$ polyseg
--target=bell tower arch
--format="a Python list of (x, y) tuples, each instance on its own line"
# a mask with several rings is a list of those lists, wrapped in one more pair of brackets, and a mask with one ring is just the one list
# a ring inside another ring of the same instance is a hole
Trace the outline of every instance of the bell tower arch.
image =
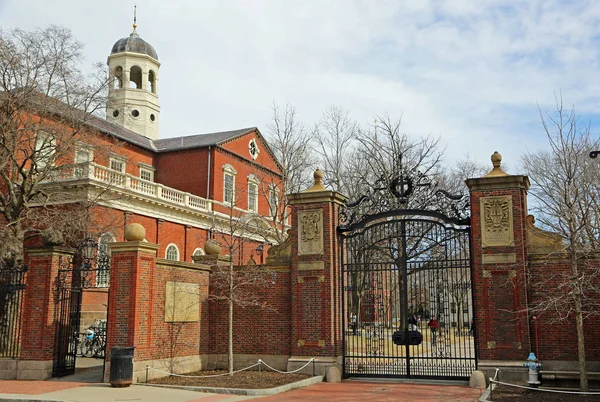
[(154, 48), (140, 37), (137, 31), (136, 15), (134, 10), (134, 17), (133, 32), (127, 37), (119, 39), (113, 46), (107, 61), (110, 76), (109, 93), (109, 99), (107, 103), (107, 120), (153, 140), (158, 139), (158, 132), (160, 109), (158, 94), (159, 71), (160, 65), (157, 54)]

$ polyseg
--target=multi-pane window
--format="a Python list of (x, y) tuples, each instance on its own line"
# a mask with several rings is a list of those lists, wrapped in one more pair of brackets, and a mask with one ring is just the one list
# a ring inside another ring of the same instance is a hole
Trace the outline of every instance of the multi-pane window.
[(123, 160), (111, 158), (110, 161), (110, 169), (116, 171), (120, 172), (124, 172), (125, 170), (125, 163)]
[(257, 212), (258, 208), (258, 187), (256, 183), (250, 182), (248, 185), (248, 210), (253, 212)]
[(153, 172), (147, 169), (140, 169), (140, 177), (142, 180), (151, 181), (153, 180)]
[(234, 195), (234, 176), (230, 174), (225, 174), (224, 177), (224, 202), (229, 203), (233, 203)]
[(179, 251), (176, 245), (174, 244), (170, 244), (167, 248), (165, 258), (168, 260), (175, 261), (179, 261)]
[(53, 163), (56, 153), (56, 141), (54, 137), (49, 134), (40, 132), (36, 137), (35, 146), (35, 152), (33, 156), (35, 160), (38, 169), (43, 169), (48, 165)]

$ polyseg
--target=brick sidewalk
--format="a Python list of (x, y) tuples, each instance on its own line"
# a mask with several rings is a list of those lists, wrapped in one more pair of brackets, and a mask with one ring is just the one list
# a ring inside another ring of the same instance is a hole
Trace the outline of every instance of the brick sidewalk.
[(322, 383), (276, 395), (260, 398), (258, 400), (267, 402), (300, 401), (313, 401), (348, 402), (352, 401), (369, 402), (394, 402), (404, 400), (414, 402), (436, 401), (469, 402), (477, 401), (481, 395), (483, 391), (463, 386), (428, 384), (402, 383), (374, 382), (345, 381), (341, 383)]
[(85, 383), (73, 382), (38, 381), (30, 381), (2, 380), (0, 383), (0, 394), (19, 394), (36, 395), (73, 388), (89, 384)]

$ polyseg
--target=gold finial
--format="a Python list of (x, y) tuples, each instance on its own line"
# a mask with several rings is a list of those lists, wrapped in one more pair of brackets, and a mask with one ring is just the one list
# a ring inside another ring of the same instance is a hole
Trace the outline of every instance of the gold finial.
[(501, 156), (496, 150), (492, 156), (491, 155), (491, 159), (493, 166), (493, 170), (484, 177), (490, 177), (507, 176), (508, 174), (501, 169), (502, 154)]
[(137, 27), (137, 22), (136, 24), (137, 19), (136, 17), (137, 5), (134, 5), (134, 21), (133, 25), (134, 31)]
[(313, 176), (314, 180), (314, 184), (308, 189), (304, 191), (307, 192), (326, 191), (326, 189), (323, 184), (322, 182), (323, 176), (323, 172), (318, 168), (317, 168)]

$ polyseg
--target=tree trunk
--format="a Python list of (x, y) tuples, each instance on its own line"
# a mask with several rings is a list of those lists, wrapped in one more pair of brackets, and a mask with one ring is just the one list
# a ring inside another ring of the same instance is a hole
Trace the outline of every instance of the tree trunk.
[(233, 296), (233, 261), (231, 259), (229, 269), (229, 281), (228, 316), (228, 370), (230, 375), (233, 375), (234, 368), (233, 353)]
[[(585, 336), (583, 322), (583, 316), (579, 281), (576, 277), (575, 282), (576, 289), (574, 295), (576, 318), (577, 344), (578, 348), (578, 366), (580, 377), (580, 390), (583, 392), (588, 392), (589, 390), (586, 364), (585, 341)], [(574, 270), (576, 275), (577, 271), (577, 261), (573, 261), (572, 264), (575, 264)]]

